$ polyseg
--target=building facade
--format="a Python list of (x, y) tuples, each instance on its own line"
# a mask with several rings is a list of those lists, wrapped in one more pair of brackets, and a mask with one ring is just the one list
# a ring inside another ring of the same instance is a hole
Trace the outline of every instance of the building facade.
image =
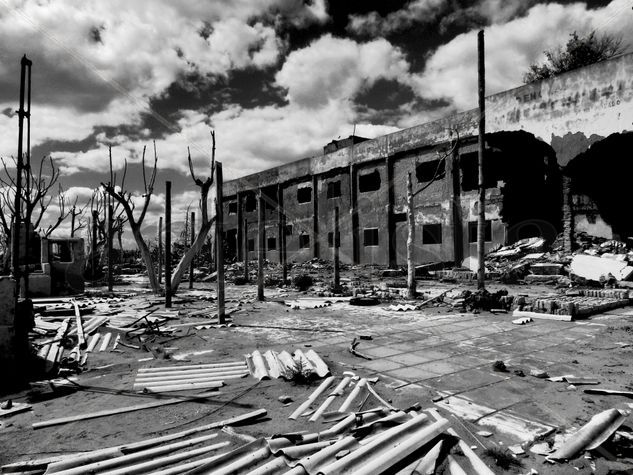
[[(256, 258), (259, 191), (265, 208), (265, 257), (271, 261), (302, 261), (316, 257), (332, 258), (334, 208), (340, 208), (340, 254), (342, 262), (397, 266), (406, 264), (406, 199), (407, 177), (411, 174), (414, 191), (424, 188), (414, 199), (416, 231), (415, 262), (461, 262), (464, 258), (476, 255), (477, 186), (477, 138), (478, 110), (474, 109), (370, 140), (353, 137), (327, 144), (322, 155), (307, 158), (224, 183), (224, 230), (228, 252), (242, 260), (246, 251), (250, 259)], [(552, 239), (562, 231), (569, 236), (574, 228), (609, 238), (633, 237), (629, 216), (621, 217), (617, 209), (620, 197), (606, 181), (611, 177), (624, 188), (633, 166), (626, 150), (618, 154), (618, 147), (632, 145), (633, 115), (633, 53), (490, 96), (486, 98), (485, 210), (487, 248), (537, 235)]]

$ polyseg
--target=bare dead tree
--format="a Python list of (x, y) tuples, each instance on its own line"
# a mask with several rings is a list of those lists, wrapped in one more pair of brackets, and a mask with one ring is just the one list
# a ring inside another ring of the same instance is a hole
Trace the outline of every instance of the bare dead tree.
[[(415, 215), (414, 198), (433, 184), (442, 175), (441, 171), (444, 167), (446, 158), (454, 153), (458, 146), (460, 134), (456, 133), (456, 139), (452, 142), (449, 150), (445, 150), (441, 154), (438, 152), (439, 157), (437, 165), (431, 180), (427, 182), (421, 188), (414, 192), (412, 182), (411, 173), (408, 174), (407, 181), (407, 226), (408, 230), (407, 243), (407, 279), (408, 299), (416, 299), (416, 290), (414, 252), (415, 238), (416, 231), (415, 226)], [(448, 135), (452, 138), (454, 132), (451, 130)]]
[(154, 293), (160, 294), (161, 290), (155, 271), (151, 254), (149, 247), (142, 234), (141, 227), (150, 203), (156, 178), (157, 166), (157, 156), (155, 142), (154, 143), (154, 161), (151, 174), (148, 180), (146, 170), (145, 159), (146, 147), (143, 148), (142, 159), (143, 193), (141, 197), (143, 198), (143, 205), (140, 213), (137, 218), (134, 215), (135, 206), (132, 193), (126, 192), (124, 188), (127, 171), (127, 160), (125, 160), (123, 175), (121, 179), (121, 183), (117, 186), (116, 177), (113, 171), (111, 147), (109, 153), (110, 182), (101, 184), (104, 189), (120, 206), (124, 212), (147, 271), (150, 285)]
[[(24, 176), (22, 180), (24, 185), (21, 189), (21, 197), (22, 209), (20, 210), (25, 222), (29, 223), (45, 237), (50, 236), (70, 214), (67, 200), (63, 188), (58, 183), (60, 172), (51, 157), (43, 157), (35, 171), (32, 167), (23, 169)], [(6, 258), (10, 251), (8, 245), (10, 239), (12, 222), (15, 215), (15, 202), (16, 176), (9, 170), (8, 159), (0, 158), (2, 169), (0, 173), (0, 223), (2, 235), (0, 245), (5, 247), (4, 257)], [(45, 215), (50, 218), (49, 208), (54, 199), (57, 199), (57, 217), (45, 228), (39, 227)], [(56, 197), (51, 191), (57, 183), (58, 191)], [(12, 165), (17, 168), (17, 160), (11, 156)], [(46, 166), (47, 162), (50, 168), (50, 173), (46, 173)]]
[(75, 233), (87, 227), (88, 222), (85, 217), (85, 212), (90, 202), (88, 200), (83, 206), (79, 207), (77, 205), (78, 201), (78, 197), (76, 197), (72, 206), (70, 210), (71, 224), (71, 229), (70, 234), (71, 238), (75, 237)]
[(210, 188), (214, 184), (215, 170), (215, 157), (216, 143), (215, 132), (211, 130), (212, 146), (212, 151), (210, 167), (210, 176), (203, 180), (196, 177), (190, 153), (188, 148), (188, 162), (191, 175), (193, 181), (200, 189), (201, 226), (194, 242), (183, 255), (173, 273), (171, 283), (172, 292), (176, 292), (181, 281), (184, 273), (189, 268), (194, 256), (198, 254), (202, 248), (206, 240), (208, 234), (216, 218), (214, 214), (213, 218), (209, 218), (208, 209), (208, 196)]

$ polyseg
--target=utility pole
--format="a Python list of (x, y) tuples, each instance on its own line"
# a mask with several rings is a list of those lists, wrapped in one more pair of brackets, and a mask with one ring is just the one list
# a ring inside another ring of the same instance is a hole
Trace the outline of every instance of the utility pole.
[(162, 265), (163, 261), (163, 239), (162, 235), (163, 221), (163, 216), (159, 217), (158, 236), (158, 280), (159, 284), (162, 283), (162, 279), (163, 267)]
[(217, 293), (218, 321), (221, 325), (225, 323), (225, 289), (224, 266), (224, 255), (223, 251), (224, 246), (223, 225), (223, 177), (222, 164), (217, 161), (215, 165), (216, 195), (216, 271)]
[(171, 299), (172, 295), (171, 280), (171, 181), (166, 181), (165, 212), (165, 308), (171, 308)]
[(478, 192), (479, 190), (478, 209), (477, 243), (478, 259), (478, 289), (485, 290), (485, 191), (484, 168), (485, 140), (485, 78), (484, 31), (480, 30), (478, 34), (478, 94), (479, 116), (478, 157)]
[(257, 297), (259, 301), (264, 301), (264, 260), (265, 238), (265, 205), (262, 191), (260, 188), (258, 196), (258, 246), (257, 250), (258, 257), (257, 280)]
[[(195, 212), (191, 212), (191, 216), (190, 221), (191, 225), (190, 240), (192, 248), (195, 241)], [(194, 277), (194, 268), (195, 254), (191, 262), (189, 272), (189, 289), (193, 289)]]
[(340, 284), (340, 273), (339, 250), (339, 208), (335, 206), (334, 213), (333, 249), (334, 271), (333, 289), (335, 293), (339, 290)]
[[(19, 97), (18, 124), (18, 146), (16, 168), (16, 188), (14, 202), (15, 215), (14, 220), (13, 244), (12, 248), (13, 254), (13, 272), (16, 283), (14, 295), (16, 310), (20, 293), (21, 282), (20, 255), (20, 233), (22, 221), (21, 212), (22, 177), (24, 166), (23, 156), (24, 124), (24, 119), (27, 118), (28, 129), (27, 134), (30, 142), (30, 82), (32, 62), (24, 55), (21, 60), (20, 92)], [(24, 109), (27, 69), (28, 67), (28, 110)], [(25, 279), (25, 298), (28, 290), (27, 277)], [(28, 235), (28, 224), (26, 231)]]

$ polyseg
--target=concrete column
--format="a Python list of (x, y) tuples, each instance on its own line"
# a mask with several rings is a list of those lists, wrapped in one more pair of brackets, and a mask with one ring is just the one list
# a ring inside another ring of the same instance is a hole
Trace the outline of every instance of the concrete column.
[(263, 196), (263, 192), (260, 188), (258, 191), (258, 238), (257, 255), (258, 259), (257, 278), (257, 284), (258, 288), (257, 293), (259, 302), (264, 300), (264, 270), (265, 248), (265, 204)]
[(453, 259), (456, 266), (460, 266), (464, 255), (463, 228), (461, 202), (460, 174), (459, 165), (459, 152), (457, 148), (452, 155), (446, 158), (446, 176), (449, 181), (449, 193), (451, 220), (451, 225), (453, 240)]
[(312, 179), (313, 217), (313, 257), (318, 258), (320, 257), (319, 242), (319, 235), (318, 214), (319, 210), (318, 195), (318, 180), (317, 176), (313, 176)]
[(236, 257), (238, 261), (242, 260), (244, 258), (243, 253), (243, 244), (244, 234), (243, 225), (244, 221), (243, 214), (243, 194), (238, 192), (237, 195), (237, 220), (236, 249), (237, 247)]
[(360, 259), (359, 238), (359, 225), (357, 199), (358, 190), (357, 183), (357, 168), (354, 164), (350, 164), (350, 171), (349, 175), (350, 181), (350, 209), (352, 225), (352, 237), (353, 259), (353, 264), (358, 264)]
[(278, 221), (278, 249), (279, 261), (282, 268), (282, 278), (285, 285), (287, 278), (286, 253), (285, 226), (285, 215), (283, 207), (283, 188), (281, 184), (277, 184), (277, 199)]
[(385, 159), (387, 178), (387, 186), (388, 200), (386, 208), (386, 214), (388, 237), (388, 262), (390, 268), (394, 268), (397, 266), (396, 245), (396, 234), (395, 223), (393, 217), (393, 211), (395, 204), (394, 175), (394, 158), (389, 156)]
[(166, 181), (165, 202), (165, 308), (171, 308), (172, 302), (171, 269), (171, 181)]
[(215, 178), (216, 182), (216, 270), (217, 294), (218, 320), (220, 324), (225, 323), (225, 288), (224, 265), (224, 255), (223, 251), (224, 245), (223, 206), (223, 172), (221, 163), (216, 162), (216, 174)]

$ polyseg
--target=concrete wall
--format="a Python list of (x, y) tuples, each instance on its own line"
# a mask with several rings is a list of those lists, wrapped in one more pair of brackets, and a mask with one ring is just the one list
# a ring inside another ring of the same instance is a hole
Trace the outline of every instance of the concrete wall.
[[(415, 164), (435, 160), (437, 149), (450, 143), (449, 130), (458, 130), (462, 142), (473, 143), (477, 132), (478, 110), (470, 110), (321, 155), (303, 159), (225, 183), (224, 194), (232, 199), (245, 191), (280, 185), (283, 189), (283, 208), (289, 224), (293, 224), (293, 234), (287, 237), (288, 261), (301, 261), (317, 256), (330, 259), (331, 251), (327, 246), (327, 233), (330, 229), (334, 205), (339, 205), (341, 220), (341, 257), (344, 263), (353, 261), (355, 236), (359, 263), (405, 264), (406, 222), (394, 222), (397, 215), (405, 211), (406, 176), (410, 171), (415, 178)], [(563, 166), (593, 143), (613, 133), (633, 130), (633, 53), (545, 80), (486, 97), (486, 132), (527, 131), (554, 149), (558, 163)], [(448, 159), (445, 178), (432, 185), (415, 199), (416, 245), (415, 261), (448, 261), (476, 254), (476, 244), (468, 242), (468, 222), (477, 220), (477, 191), (461, 191), (459, 170), (453, 177), (453, 161)], [(485, 247), (489, 248), (505, 242), (508, 229), (501, 219), (502, 193), (497, 186), (486, 191), (486, 219), (491, 221), (492, 237)], [(377, 169), (381, 180), (381, 189), (364, 193), (358, 191), (359, 176)], [(442, 244), (422, 244), (423, 225), (442, 223)], [(326, 196), (327, 182), (340, 179), (343, 198), (329, 201)], [(311, 203), (297, 203), (297, 187), (308, 182), (313, 188)], [(364, 229), (378, 229), (379, 246), (364, 246)], [(272, 211), (267, 222), (267, 233), (275, 234), (278, 228), (276, 212)], [(310, 248), (299, 249), (299, 231), (310, 235)], [(476, 150), (476, 146), (465, 144), (457, 153), (462, 154)], [(256, 223), (256, 212), (244, 213), (250, 223)], [(229, 217), (226, 226), (238, 226), (237, 221)], [(357, 229), (354, 225), (354, 201), (357, 209)], [(267, 258), (279, 259), (277, 251)], [(249, 235), (254, 236), (253, 227), (249, 225)], [(422, 185), (414, 179), (414, 189)], [(578, 219), (578, 225), (590, 228)]]

